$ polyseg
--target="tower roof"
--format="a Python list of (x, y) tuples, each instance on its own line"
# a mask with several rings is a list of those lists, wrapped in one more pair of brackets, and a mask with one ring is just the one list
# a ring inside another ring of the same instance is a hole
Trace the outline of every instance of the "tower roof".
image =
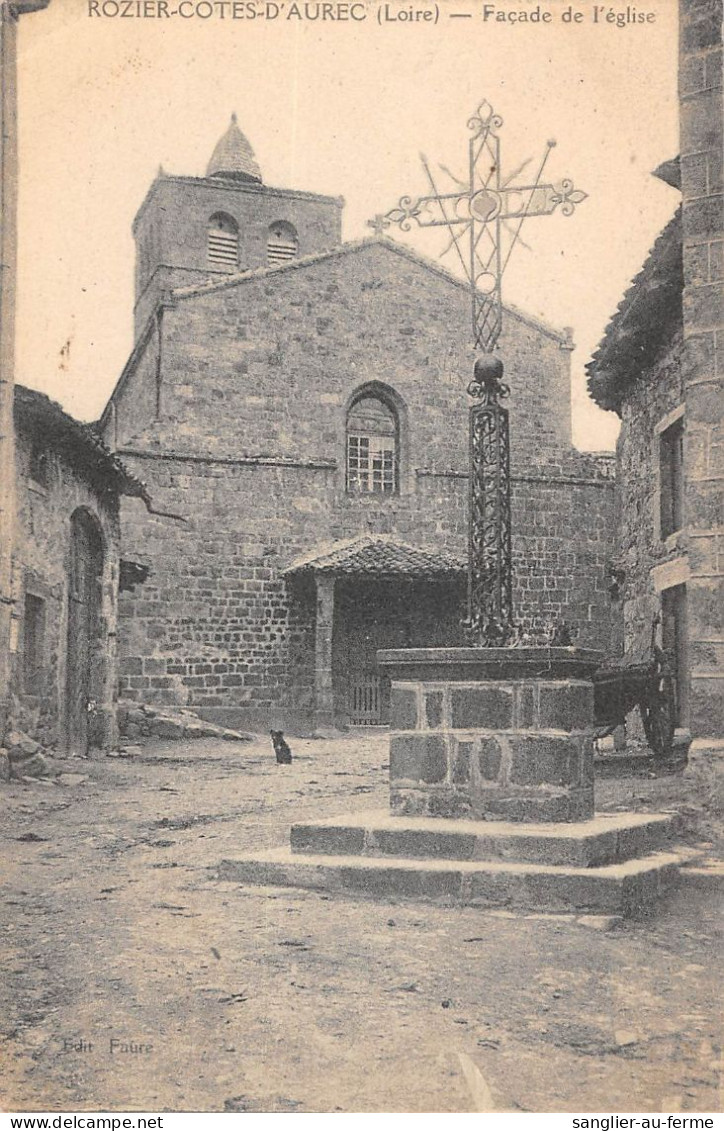
[(256, 161), (252, 147), (238, 125), (235, 112), (228, 128), (216, 145), (207, 169), (207, 177), (225, 178), (240, 181), (262, 183), (261, 171)]

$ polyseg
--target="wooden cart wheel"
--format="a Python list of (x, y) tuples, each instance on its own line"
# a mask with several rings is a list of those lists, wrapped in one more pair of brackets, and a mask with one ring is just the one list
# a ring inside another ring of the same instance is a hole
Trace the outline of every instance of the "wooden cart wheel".
[(644, 729), (648, 743), (656, 755), (663, 756), (671, 752), (675, 728), (675, 696), (674, 683), (666, 656), (656, 647), (654, 658), (654, 668), (648, 684), (647, 702), (641, 702), (640, 707)]

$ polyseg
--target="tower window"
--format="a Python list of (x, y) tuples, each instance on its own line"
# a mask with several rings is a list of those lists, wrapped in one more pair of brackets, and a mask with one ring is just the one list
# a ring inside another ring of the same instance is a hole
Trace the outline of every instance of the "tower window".
[(347, 490), (352, 493), (392, 494), (398, 489), (398, 428), (396, 415), (384, 401), (374, 397), (362, 397), (353, 404), (347, 419)]
[(235, 271), (238, 267), (238, 226), (233, 218), (223, 213), (217, 213), (210, 218), (207, 229), (207, 256), (209, 264)]
[(683, 506), (684, 496), (683, 463), (684, 422), (682, 416), (660, 434), (660, 520), (661, 536), (664, 539), (682, 528), (683, 522)]
[(298, 236), (294, 227), (285, 221), (277, 221), (269, 227), (267, 242), (267, 262), (269, 266), (275, 266), (289, 261), (297, 257), (299, 246)]

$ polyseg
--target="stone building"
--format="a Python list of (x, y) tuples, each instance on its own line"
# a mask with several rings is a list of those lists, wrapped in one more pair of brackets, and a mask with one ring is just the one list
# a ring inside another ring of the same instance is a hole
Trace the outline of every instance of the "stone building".
[[(121, 686), (124, 697), (188, 705), (226, 725), (311, 727), (339, 722), (384, 723), (387, 695), (374, 658), (379, 647), (460, 642), (467, 543), (468, 381), (473, 374), (466, 285), (402, 245), (380, 238), (342, 244), (340, 198), (265, 186), (248, 142), (234, 120), (213, 154), (206, 177), (157, 175), (136, 217), (136, 344), (101, 419), (105, 441), (144, 482), (162, 508), (185, 515), (187, 524), (170, 529), (141, 514), (123, 516), (124, 552), (150, 567), (147, 583), (121, 601)], [(570, 337), (510, 309), (500, 345), (510, 383), (516, 612), (520, 625), (539, 630), (565, 619), (582, 643), (608, 648), (612, 629), (606, 565), (612, 539), (612, 458), (578, 453), (570, 444)]]
[(16, 476), (10, 655), (11, 728), (19, 729), (48, 746), (84, 753), (91, 747), (109, 747), (115, 738), (116, 664), (116, 630), (120, 564), (119, 495), (145, 497), (143, 486), (123, 468), (90, 428), (74, 420), (46, 396), (19, 385), (15, 387)]
[(5, 732), (10, 712), (10, 652), (11, 618), (13, 606), (12, 577), (14, 534), (16, 514), (15, 501), (15, 336), (18, 241), (17, 206), (18, 183), (18, 27), (20, 18), (48, 7), (49, 0), (18, 0), (14, 4), (0, 0), (0, 205), (2, 220), (0, 226), (0, 739)]
[(724, 728), (724, 531), (722, 523), (722, 430), (721, 345), (724, 322), (723, 284), (724, 216), (722, 169), (722, 111), (721, 0), (681, 0), (679, 85), (681, 157), (657, 169), (657, 174), (681, 194), (681, 207), (656, 242), (644, 266), (622, 300), (589, 367), (589, 391), (600, 406), (617, 412), (623, 421), (617, 450), (619, 497), (618, 564), (623, 592), (624, 631), (628, 647), (637, 652), (648, 644), (654, 617), (661, 616), (660, 640), (675, 659), (678, 723), (695, 737), (720, 737)]

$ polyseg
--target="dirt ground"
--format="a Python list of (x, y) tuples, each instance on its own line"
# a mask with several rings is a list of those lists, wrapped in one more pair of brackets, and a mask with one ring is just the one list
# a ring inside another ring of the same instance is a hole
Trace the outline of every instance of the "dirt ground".
[[(214, 868), (222, 859), (286, 841), (291, 821), (386, 805), (387, 737), (376, 735), (294, 743), (294, 765), (277, 768), (268, 743), (153, 743), (129, 759), (102, 757), (63, 764), (86, 781), (3, 785), (2, 855), (6, 874), (0, 1001), (0, 1107), (15, 1111), (467, 1112), (485, 1109), (480, 1096), (499, 1111), (717, 1111), (720, 1015), (716, 906), (710, 893), (682, 887), (652, 920), (629, 923), (605, 933), (568, 917), (345, 900), (310, 892), (248, 887), (215, 881)], [(679, 780), (601, 782), (599, 808), (696, 806)]]

